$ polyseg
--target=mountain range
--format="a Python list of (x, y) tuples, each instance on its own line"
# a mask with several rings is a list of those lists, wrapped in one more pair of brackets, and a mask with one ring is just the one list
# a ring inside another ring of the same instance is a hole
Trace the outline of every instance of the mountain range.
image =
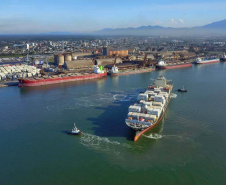
[(178, 36), (191, 36), (210, 35), (208, 36), (215, 35), (226, 35), (226, 19), (221, 21), (220, 21), (209, 24), (203, 26), (188, 28), (189, 27), (177, 28), (170, 27), (154, 26), (150, 26), (152, 25), (146, 26), (141, 26), (136, 28), (132, 27), (126, 28), (118, 28), (114, 29), (110, 28), (107, 28), (94, 32), (94, 34), (101, 35), (139, 35), (137, 36), (146, 35), (155, 36), (159, 35)]
[[(87, 33), (77, 32), (78, 33), (66, 32), (53, 32), (34, 34), (18, 34), (21, 35), (34, 35), (61, 36), (71, 36), (76, 35), (80, 36), (85, 35), (97, 35), (106, 36), (110, 35), (115, 36), (119, 35), (130, 36), (128, 35), (135, 36), (187, 36), (226, 36), (226, 19), (223, 20), (202, 26), (188, 28), (188, 27), (179, 28), (167, 27), (163, 27), (158, 25), (154, 26), (149, 25), (147, 26), (134, 27), (122, 28), (118, 28), (114, 29), (110, 28), (105, 28), (101, 30)], [(13, 35), (11, 34), (0, 34), (0, 36), (3, 35)]]

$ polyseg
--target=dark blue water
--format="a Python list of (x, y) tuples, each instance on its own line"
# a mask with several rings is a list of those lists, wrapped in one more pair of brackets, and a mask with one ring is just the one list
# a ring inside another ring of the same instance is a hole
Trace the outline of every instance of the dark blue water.
[[(226, 169), (226, 125), (226, 102), (226, 64), (219, 63), (180, 69), (156, 71), (149, 73), (115, 77), (111, 77), (83, 82), (78, 82), (30, 88), (9, 87), (0, 89), (1, 114), (0, 129), (0, 185), (14, 184), (18, 185), (31, 184), (43, 185), (48, 184), (136, 184), (194, 184), (217, 185), (226, 183), (225, 173)], [(145, 134), (135, 143), (133, 141), (134, 132), (125, 125), (124, 120), (128, 112), (128, 106), (135, 102), (138, 94), (150, 84), (150, 80), (158, 77), (160, 74), (174, 81), (174, 89), (180, 88), (184, 85), (188, 89), (188, 93), (173, 92), (178, 96), (172, 99), (163, 120), (156, 128)], [(74, 121), (85, 134), (80, 137), (66, 135), (66, 131), (72, 128)]]

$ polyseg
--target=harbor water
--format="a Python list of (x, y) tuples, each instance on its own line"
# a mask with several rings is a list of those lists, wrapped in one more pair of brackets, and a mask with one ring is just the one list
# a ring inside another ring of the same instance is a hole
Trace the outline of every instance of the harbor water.
[[(0, 89), (1, 114), (0, 129), (0, 185), (21, 185), (30, 184), (34, 185), (93, 184), (107, 184), (111, 185), (120, 184), (150, 184), (159, 185), (166, 184), (203, 185), (226, 184), (226, 178), (225, 174), (226, 168), (226, 113), (226, 63), (218, 63), (178, 69), (162, 70), (147, 73), (124, 76), (109, 77), (87, 81), (74, 82), (27, 88), (11, 87)], [(124, 121), (127, 115), (129, 106), (137, 101), (137, 95), (141, 92), (155, 79), (161, 75), (174, 82), (174, 95), (169, 105), (164, 118), (159, 125), (143, 135), (137, 142), (133, 142), (134, 131), (127, 127)], [(84, 134), (80, 136), (67, 135), (67, 131), (73, 127), (74, 122)], [(188, 93), (180, 93), (175, 90), (184, 86), (188, 89)]]

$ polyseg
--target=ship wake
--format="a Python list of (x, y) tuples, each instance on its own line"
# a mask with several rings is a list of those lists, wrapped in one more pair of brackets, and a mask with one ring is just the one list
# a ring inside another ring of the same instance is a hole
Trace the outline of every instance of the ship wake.
[(177, 98), (177, 94), (173, 93), (171, 93), (171, 98)]
[(146, 138), (158, 140), (159, 139), (165, 138), (169, 139), (169, 138), (184, 139), (189, 139), (187, 138), (182, 137), (184, 136), (174, 135), (163, 135), (156, 133), (152, 133), (148, 135), (143, 134), (142, 136), (146, 137)]
[(163, 136), (159, 134), (155, 133), (153, 133), (149, 135), (143, 135), (144, 137), (157, 140), (157, 139), (161, 139)]
[(84, 133), (81, 137), (80, 139), (80, 143), (90, 149), (94, 150), (98, 152), (102, 152), (106, 153), (113, 154), (119, 158), (123, 157), (120, 155), (124, 149), (131, 149), (133, 146), (129, 144), (123, 143), (121, 143), (117, 141), (112, 141), (105, 137), (100, 137), (95, 135), (89, 134)]
[(140, 89), (135, 89), (137, 90), (129, 91), (121, 91), (109, 92), (93, 94), (87, 93), (89, 94), (84, 94), (84, 96), (82, 97), (75, 97), (75, 98), (70, 101), (72, 101), (70, 107), (65, 107), (66, 110), (76, 109), (84, 107), (89, 107), (104, 106), (108, 104), (120, 102), (125, 102), (137, 100), (136, 99), (139, 93)]

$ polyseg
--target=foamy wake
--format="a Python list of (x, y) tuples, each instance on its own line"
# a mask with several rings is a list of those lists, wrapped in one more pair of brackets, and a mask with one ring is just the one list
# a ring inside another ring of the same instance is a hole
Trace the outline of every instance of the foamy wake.
[(163, 136), (159, 134), (155, 133), (153, 133), (149, 135), (143, 135), (144, 137), (152, 139), (157, 139), (155, 140), (160, 139), (163, 137)]
[(71, 102), (70, 107), (66, 107), (65, 109), (72, 109), (84, 107), (91, 107), (100, 106), (104, 106), (111, 103), (122, 102), (126, 102), (130, 101), (135, 100), (139, 93), (137, 92), (140, 90), (137, 90), (133, 92), (119, 92), (121, 91), (115, 92), (111, 92), (94, 94), (90, 94), (82, 97), (76, 98)]
[(104, 152), (116, 155), (116, 156), (120, 157), (119, 158), (123, 156), (120, 156), (120, 155), (123, 149), (127, 148), (132, 148), (132, 146), (128, 144), (121, 144), (120, 142), (116, 141), (112, 141), (105, 137), (100, 137), (95, 135), (89, 134), (84, 133), (81, 137), (80, 139), (80, 143), (90, 149), (96, 150), (98, 152)]
[(184, 137), (183, 136), (175, 135), (163, 135), (155, 133), (152, 133), (148, 135), (143, 134), (144, 137), (151, 139), (157, 139), (155, 140), (159, 139), (166, 138), (171, 138), (184, 139)]
[(171, 93), (171, 98), (177, 98), (177, 94), (173, 93)]

